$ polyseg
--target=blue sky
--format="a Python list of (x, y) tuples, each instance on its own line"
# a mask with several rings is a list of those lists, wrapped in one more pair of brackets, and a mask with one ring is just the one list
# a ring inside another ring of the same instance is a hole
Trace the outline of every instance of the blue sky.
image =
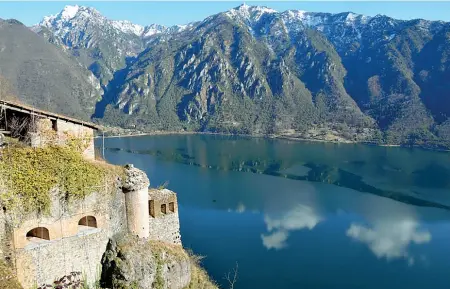
[[(67, 5), (82, 5), (94, 7), (107, 17), (116, 20), (129, 20), (137, 24), (146, 25), (153, 23), (167, 25), (182, 24), (203, 19), (210, 15), (233, 8), (243, 3), (230, 1), (176, 2), (163, 1), (157, 2), (90, 2), (76, 1), (40, 2), (36, 1), (28, 2), (0, 2), (0, 19), (14, 18), (29, 26), (37, 23), (46, 15), (56, 14)], [(450, 21), (450, 2), (350, 2), (334, 1), (330, 2), (316, 1), (300, 2), (302, 1), (282, 2), (245, 1), (249, 5), (264, 5), (280, 11), (291, 9), (297, 9), (316, 12), (330, 12), (335, 13), (348, 11), (373, 16), (377, 14), (382, 14), (401, 19), (425, 18), (423, 19)]]

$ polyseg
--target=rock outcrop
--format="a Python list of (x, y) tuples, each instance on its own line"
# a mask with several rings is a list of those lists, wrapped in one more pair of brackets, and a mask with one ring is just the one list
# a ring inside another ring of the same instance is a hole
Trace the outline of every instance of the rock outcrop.
[(102, 260), (102, 267), (101, 286), (107, 288), (133, 288), (180, 289), (189, 286), (191, 279), (191, 261), (189, 255), (179, 246), (172, 245), (156, 241), (149, 241), (128, 235), (115, 239), (110, 240)]

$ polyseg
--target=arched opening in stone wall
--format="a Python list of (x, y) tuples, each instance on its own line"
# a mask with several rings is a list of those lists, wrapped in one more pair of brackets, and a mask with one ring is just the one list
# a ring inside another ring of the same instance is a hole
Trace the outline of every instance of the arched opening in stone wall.
[(93, 228), (97, 228), (97, 222), (95, 217), (91, 216), (86, 216), (82, 218), (78, 221), (79, 229), (86, 229)]
[(174, 202), (170, 202), (169, 205), (169, 211), (172, 213), (174, 213), (175, 210), (174, 206)]
[(50, 240), (49, 230), (47, 228), (43, 227), (36, 227), (38, 228), (34, 228), (31, 230), (26, 234), (26, 238), (30, 241), (49, 240)]
[(155, 217), (155, 210), (154, 205), (155, 207), (154, 200), (149, 200), (149, 215), (153, 217)]
[(167, 213), (166, 204), (162, 204), (161, 207), (161, 212), (162, 214), (166, 214)]

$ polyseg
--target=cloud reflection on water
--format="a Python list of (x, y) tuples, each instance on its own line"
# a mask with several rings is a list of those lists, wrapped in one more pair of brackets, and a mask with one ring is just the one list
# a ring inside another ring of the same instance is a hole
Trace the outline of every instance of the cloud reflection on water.
[(388, 260), (403, 258), (407, 260), (410, 265), (414, 264), (415, 259), (408, 250), (409, 244), (423, 244), (431, 242), (431, 234), (427, 231), (420, 231), (418, 222), (411, 219), (405, 219), (403, 220), (396, 220), (385, 222), (375, 223), (374, 228), (353, 223), (346, 232), (346, 235), (353, 239), (366, 244), (373, 253), (379, 258), (385, 258)]
[[(325, 216), (328, 218), (347, 220), (350, 215), (351, 222), (346, 221), (344, 234), (351, 239), (365, 244), (377, 258), (389, 260), (400, 259), (406, 260), (411, 266), (419, 259), (411, 249), (411, 245), (421, 245), (429, 243), (433, 237), (427, 229), (421, 227), (419, 212), (417, 208), (387, 199), (367, 194), (360, 194), (350, 190), (319, 185), (313, 186), (307, 183), (301, 183), (296, 194), (282, 192), (278, 192), (275, 198), (271, 198), (265, 210), (264, 221), (268, 232), (260, 234), (264, 248), (279, 250), (287, 247), (290, 234), (297, 230), (312, 230), (320, 223), (325, 221)], [(330, 190), (336, 191), (330, 195)]]
[(267, 249), (281, 249), (287, 246), (286, 241), (289, 236), (289, 232), (295, 230), (307, 229), (312, 230), (318, 223), (322, 221), (322, 217), (319, 216), (315, 209), (310, 206), (299, 204), (279, 217), (272, 217), (266, 214), (264, 218), (267, 228), (270, 234), (266, 235), (261, 233), (263, 244)]

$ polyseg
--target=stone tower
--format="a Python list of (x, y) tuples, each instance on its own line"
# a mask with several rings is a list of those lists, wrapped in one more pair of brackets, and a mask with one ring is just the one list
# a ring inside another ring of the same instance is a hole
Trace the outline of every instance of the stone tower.
[(127, 165), (125, 168), (126, 178), (123, 187), (123, 191), (125, 194), (125, 198), (127, 219), (128, 229), (131, 234), (136, 235), (141, 238), (149, 238), (149, 214), (148, 193), (148, 189), (150, 182), (146, 174), (132, 165)]

